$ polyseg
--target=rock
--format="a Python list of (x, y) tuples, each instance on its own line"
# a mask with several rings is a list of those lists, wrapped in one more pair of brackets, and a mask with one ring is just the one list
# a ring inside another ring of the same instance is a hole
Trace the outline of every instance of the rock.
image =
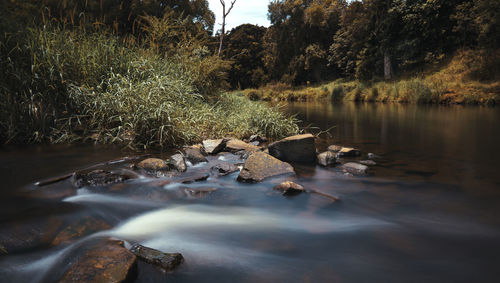
[(92, 187), (99, 186), (103, 186), (122, 182), (131, 178), (130, 174), (123, 174), (102, 170), (94, 170), (88, 173), (80, 172), (75, 173), (74, 178), (73, 176), (72, 182), (75, 187), (80, 188), (86, 186)]
[(258, 141), (252, 141), (254, 142), (250, 142), (248, 143), (254, 146), (259, 146), (260, 144), (260, 142)]
[(171, 156), (167, 163), (168, 163), (169, 167), (180, 172), (184, 172), (188, 169), (187, 168), (184, 156), (181, 154), (175, 154)]
[(281, 161), (263, 152), (258, 151), (250, 155), (246, 161), (243, 168), (240, 173), (238, 177), (238, 181), (247, 182), (260, 182), (267, 178), (281, 175), (286, 174), (295, 174), (293, 167), (289, 164)]
[(368, 169), (369, 168), (365, 165), (360, 164), (358, 163), (350, 162), (345, 164), (341, 167), (348, 173), (355, 174), (366, 174)]
[(335, 153), (340, 151), (343, 147), (339, 145), (330, 145), (327, 149), (328, 151), (335, 152)]
[(314, 136), (310, 134), (302, 134), (304, 135), (299, 135), (288, 137), (282, 140), (272, 143), (269, 147), (269, 153), (273, 156), (280, 160), (288, 162), (296, 162), (311, 163), (316, 161), (316, 150), (315, 145)]
[(162, 170), (166, 170), (168, 171), (170, 169), (168, 165), (164, 160), (156, 158), (148, 158), (135, 165), (138, 167), (136, 168), (153, 171)]
[(202, 142), (204, 151), (208, 154), (213, 155), (223, 151), (226, 145), (227, 141), (227, 139), (218, 139), (212, 140), (208, 139), (210, 140), (205, 140)]
[(336, 155), (336, 154), (331, 151), (327, 151), (322, 153), (317, 156), (317, 161), (319, 165), (327, 167), (330, 166), (337, 164), (338, 162)]
[(193, 165), (204, 162), (208, 162), (208, 161), (204, 155), (203, 156), (202, 150), (200, 146), (189, 146), (191, 147), (186, 147), (184, 148), (185, 156), (186, 160), (187, 160), (193, 164)]
[(285, 181), (287, 182), (282, 182), (282, 183), (274, 187), (274, 190), (278, 190), (282, 192), (284, 194), (282, 195), (291, 196), (295, 195), (305, 192), (305, 189), (300, 185), (290, 181)]
[(200, 172), (201, 173), (196, 173), (188, 176), (184, 176), (174, 182), (176, 182), (186, 184), (203, 181), (207, 180), (209, 178), (209, 174)]
[(0, 255), (4, 254), (3, 255), (9, 254), (8, 253), (8, 252), (5, 248), (4, 246), (0, 245)]
[(160, 251), (137, 244), (132, 247), (130, 251), (134, 254), (140, 259), (161, 269), (166, 272), (171, 271), (181, 264), (184, 260), (183, 256), (179, 253), (164, 253)]
[(367, 156), (370, 160), (371, 159), (379, 158), (381, 157), (373, 153), (368, 153)]
[(260, 150), (260, 148), (254, 145), (248, 144), (241, 140), (232, 138), (228, 141), (227, 141), (225, 150), (231, 152), (236, 152), (241, 151), (248, 152), (252, 152)]
[(72, 241), (83, 237), (99, 231), (110, 229), (111, 227), (109, 224), (100, 219), (93, 217), (89, 216), (82, 219), (76, 221), (59, 232), (50, 245), (54, 246), (71, 243)]
[(370, 166), (374, 166), (378, 164), (374, 161), (370, 160), (362, 160), (364, 161), (359, 161), (359, 163), (365, 165)]
[(184, 192), (187, 196), (197, 198), (205, 197), (207, 195), (213, 192), (217, 191), (217, 188), (207, 187), (209, 188), (184, 188)]
[(225, 162), (221, 162), (211, 167), (211, 171), (215, 171), (220, 176), (225, 176), (230, 174), (239, 170), (239, 168), (233, 164)]
[(267, 142), (267, 138), (266, 137), (262, 137), (259, 135), (252, 135), (251, 137), (250, 135), (249, 142), (257, 142), (261, 143), (263, 142)]
[(361, 153), (359, 150), (352, 148), (343, 147), (338, 153), (338, 157), (356, 157), (361, 155)]
[(111, 240), (102, 240), (95, 243), (76, 259), (62, 277), (59, 282), (118, 282), (131, 281), (135, 279), (137, 263), (136, 262), (136, 256), (127, 249), (123, 247), (123, 241)]

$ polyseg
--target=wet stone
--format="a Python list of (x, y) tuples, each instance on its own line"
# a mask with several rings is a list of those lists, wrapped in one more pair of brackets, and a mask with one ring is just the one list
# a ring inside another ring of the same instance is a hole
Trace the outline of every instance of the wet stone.
[(342, 166), (343, 170), (347, 172), (347, 173), (356, 174), (366, 174), (368, 170), (368, 166), (364, 165), (358, 163), (350, 162), (348, 163), (347, 163)]
[(140, 245), (135, 245), (129, 250), (139, 258), (139, 259), (144, 261), (157, 267), (166, 272), (173, 270), (181, 264), (184, 260), (183, 256), (179, 253), (164, 253), (160, 251)]
[(322, 153), (317, 156), (317, 160), (318, 164), (325, 167), (332, 166), (338, 163), (338, 161), (336, 155), (336, 154), (331, 151), (327, 151)]
[(263, 152), (255, 152), (249, 156), (245, 163), (243, 168), (240, 172), (238, 177), (238, 181), (245, 182), (260, 182), (267, 178), (273, 177), (286, 174), (293, 175), (295, 174), (293, 167), (289, 164), (281, 161)]
[(149, 171), (154, 171), (163, 170), (167, 171), (169, 170), (169, 166), (168, 165), (164, 160), (156, 158), (149, 158), (144, 160), (137, 164), (137, 168), (142, 169)]
[(4, 255), (8, 254), (8, 251), (6, 250), (4, 246), (0, 245), (0, 255)]
[(219, 153), (223, 151), (226, 145), (227, 139), (208, 139), (210, 140), (205, 140), (202, 142), (204, 151), (208, 154), (213, 155)]
[(249, 142), (257, 142), (261, 143), (263, 142), (267, 142), (268, 139), (265, 137), (263, 137), (259, 135), (252, 135), (251, 137), (250, 135)]
[(241, 140), (232, 138), (228, 141), (227, 142), (225, 150), (231, 152), (252, 152), (260, 150), (260, 148), (254, 145), (252, 145)]
[(374, 166), (378, 164), (375, 161), (371, 160), (361, 160), (363, 161), (359, 161), (359, 163), (365, 165), (370, 166)]
[(274, 187), (274, 191), (275, 190), (281, 191), (283, 195), (288, 196), (292, 196), (305, 192), (305, 189), (300, 185), (296, 183), (289, 181), (285, 181), (287, 182), (283, 182), (278, 185)]
[(211, 167), (211, 171), (213, 172), (217, 172), (215, 173), (220, 176), (225, 176), (235, 172), (239, 170), (239, 168), (231, 163), (223, 162), (224, 163), (219, 163)]
[(358, 149), (343, 147), (338, 153), (338, 157), (356, 157), (361, 155), (361, 153)]
[(171, 156), (167, 163), (171, 168), (180, 172), (184, 172), (188, 169), (187, 168), (184, 156), (181, 154), (175, 154)]
[(186, 160), (190, 162), (194, 165), (204, 162), (208, 162), (208, 161), (204, 155), (203, 155), (201, 147), (196, 145), (194, 146), (186, 147), (184, 148), (185, 156)]
[(273, 143), (268, 147), (269, 151), (269, 154), (275, 157), (280, 160), (287, 162), (312, 163), (316, 161), (316, 150), (315, 145), (314, 136), (310, 134), (303, 134), (289, 137)]
[(328, 151), (335, 152), (335, 153), (341, 151), (341, 150), (343, 147), (339, 145), (330, 145), (327, 149)]
[(213, 192), (217, 191), (217, 188), (208, 187), (206, 188), (184, 188), (183, 190), (185, 194), (189, 197), (200, 198), (204, 197)]
[(78, 188), (84, 187), (86, 186), (90, 187), (103, 186), (122, 182), (132, 178), (127, 174), (123, 174), (102, 170), (95, 170), (90, 172), (86, 173), (79, 172), (74, 175), (73, 180), (73, 185)]
[(86, 248), (88, 249), (76, 259), (60, 280), (60, 282), (124, 282), (134, 280), (136, 275), (136, 256), (123, 247), (123, 241), (109, 240), (102, 240)]
[(89, 235), (99, 231), (110, 229), (111, 227), (109, 224), (100, 219), (91, 216), (87, 216), (74, 222), (59, 232), (52, 242), (51, 246), (56, 246), (62, 244), (67, 244), (72, 242), (77, 239), (82, 238)]

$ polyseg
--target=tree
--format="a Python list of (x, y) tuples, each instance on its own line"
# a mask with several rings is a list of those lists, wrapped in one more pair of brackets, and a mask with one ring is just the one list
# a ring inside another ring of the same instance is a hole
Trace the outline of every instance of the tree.
[(223, 10), (222, 17), (222, 24), (220, 36), (220, 41), (219, 45), (218, 56), (220, 57), (221, 52), (225, 33), (225, 23), (227, 15), (230, 13), (235, 4), (236, 0), (232, 0), (229, 8), (226, 13), (226, 7), (225, 0), (220, 0)]

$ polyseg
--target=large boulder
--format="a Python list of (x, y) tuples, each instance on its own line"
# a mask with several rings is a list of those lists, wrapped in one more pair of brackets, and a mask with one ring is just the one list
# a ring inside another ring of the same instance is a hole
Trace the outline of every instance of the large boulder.
[(204, 162), (208, 162), (208, 161), (202, 152), (202, 150), (201, 146), (195, 145), (193, 146), (186, 147), (184, 148), (185, 156), (186, 160), (190, 162), (194, 165), (200, 163)]
[(184, 156), (183, 155), (178, 153), (171, 156), (167, 163), (168, 163), (169, 167), (180, 172), (184, 172), (188, 169), (187, 168)]
[(130, 251), (134, 254), (140, 259), (159, 268), (164, 271), (171, 271), (181, 264), (184, 260), (183, 256), (179, 253), (164, 253), (160, 251), (137, 244), (132, 247)]
[(136, 273), (136, 256), (127, 249), (123, 247), (123, 241), (109, 240), (102, 240), (87, 247), (85, 252), (76, 258), (76, 259), (62, 277), (59, 282), (124, 282), (133, 280)]
[(238, 181), (247, 182), (260, 182), (267, 178), (287, 174), (295, 174), (293, 167), (289, 164), (281, 161), (275, 158), (270, 155), (263, 152), (257, 151), (250, 155), (247, 159), (238, 177)]
[(299, 194), (306, 191), (302, 186), (296, 183), (289, 181), (285, 181), (287, 182), (283, 182), (278, 185), (274, 187), (274, 191), (275, 190), (281, 191), (283, 195), (287, 196), (291, 196)]
[(316, 161), (316, 150), (315, 145), (314, 136), (310, 134), (303, 134), (289, 137), (273, 143), (269, 147), (269, 154), (275, 157), (280, 160), (288, 162), (311, 163)]
[(336, 155), (336, 154), (331, 151), (327, 151), (318, 155), (317, 158), (318, 164), (325, 167), (332, 166), (338, 163), (338, 161)]
[(208, 139), (210, 140), (205, 140), (202, 142), (204, 151), (208, 154), (213, 155), (223, 151), (226, 145), (227, 139)]
[(366, 174), (368, 170), (368, 166), (353, 162), (351, 162), (344, 164), (342, 167), (345, 172), (353, 174)]
[(227, 141), (226, 145), (225, 150), (231, 152), (237, 152), (241, 151), (248, 152), (252, 152), (260, 150), (259, 146), (252, 145), (241, 140), (232, 138), (234, 139)]

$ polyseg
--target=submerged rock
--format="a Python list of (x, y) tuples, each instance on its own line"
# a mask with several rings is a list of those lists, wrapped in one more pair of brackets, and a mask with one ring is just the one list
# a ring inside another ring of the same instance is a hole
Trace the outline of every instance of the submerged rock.
[(251, 152), (260, 150), (260, 148), (254, 145), (252, 145), (241, 140), (232, 138), (234, 139), (227, 141), (226, 145), (225, 150), (231, 152), (237, 152), (242, 151), (247, 152)]
[(332, 166), (338, 163), (338, 161), (336, 155), (336, 154), (331, 151), (327, 151), (322, 153), (317, 156), (317, 160), (318, 164), (325, 167)]
[(214, 139), (216, 140), (208, 139), (210, 140), (205, 140), (202, 142), (204, 151), (208, 154), (213, 155), (219, 153), (223, 151), (226, 145), (227, 139)]
[(282, 192), (284, 194), (282, 195), (291, 196), (296, 195), (306, 191), (302, 186), (296, 183), (289, 181), (285, 181), (287, 182), (283, 182), (278, 185), (274, 187), (274, 190), (278, 190)]
[(184, 188), (183, 190), (186, 195), (190, 197), (199, 198), (205, 197), (207, 195), (213, 192), (217, 191), (217, 188), (209, 187), (205, 188)]
[(238, 177), (238, 181), (247, 182), (260, 182), (267, 178), (281, 175), (286, 174), (295, 174), (293, 167), (289, 164), (281, 161), (263, 152), (258, 151), (250, 155), (246, 161), (243, 168), (240, 173)]
[(316, 150), (315, 145), (314, 136), (310, 134), (302, 134), (304, 135), (299, 135), (288, 137), (282, 140), (272, 143), (269, 147), (269, 154), (275, 157), (280, 160), (288, 162), (296, 162), (311, 163), (316, 161)]
[(168, 163), (169, 167), (180, 172), (185, 172), (187, 169), (187, 167), (184, 156), (181, 154), (175, 154), (171, 156), (167, 163)]
[(338, 157), (356, 157), (361, 155), (361, 153), (358, 149), (343, 147), (338, 153)]
[(327, 149), (328, 151), (335, 152), (335, 153), (340, 151), (343, 147), (339, 145), (330, 145)]
[(381, 157), (373, 153), (368, 153), (367, 156), (370, 160), (371, 159), (379, 158)]
[(134, 280), (136, 275), (136, 256), (127, 249), (123, 247), (123, 241), (111, 240), (102, 240), (94, 244), (76, 259), (60, 280), (60, 282), (121, 282)]
[(359, 161), (359, 163), (365, 165), (370, 166), (374, 166), (378, 164), (375, 161), (371, 160), (362, 160), (364, 161)]
[(77, 172), (74, 176), (72, 182), (75, 187), (80, 188), (86, 186), (92, 187), (99, 186), (103, 186), (122, 182), (134, 178), (129, 174), (124, 174), (117, 172), (112, 172), (104, 170), (94, 170), (87, 173), (81, 172)]
[(160, 251), (137, 244), (132, 247), (130, 251), (134, 254), (140, 259), (161, 269), (164, 271), (171, 271), (181, 264), (184, 260), (182, 254), (178, 253), (164, 253)]
[(365, 165), (360, 164), (358, 163), (351, 162), (344, 164), (342, 167), (344, 170), (345, 171), (352, 174), (366, 174), (368, 169), (369, 168)]
[(222, 163), (217, 163), (217, 164), (211, 167), (211, 171), (215, 172), (220, 176), (225, 176), (235, 172), (239, 170), (239, 168), (233, 164), (225, 162), (220, 162)]
[(187, 147), (184, 148), (185, 156), (186, 160), (187, 160), (193, 164), (193, 165), (204, 162), (208, 162), (208, 161), (204, 155), (203, 155), (201, 147), (197, 145), (193, 146)]
[(54, 239), (50, 245), (55, 246), (62, 244), (66, 244), (70, 243), (75, 240), (99, 231), (110, 229), (111, 227), (109, 224), (100, 219), (90, 216), (77, 220), (59, 232)]

